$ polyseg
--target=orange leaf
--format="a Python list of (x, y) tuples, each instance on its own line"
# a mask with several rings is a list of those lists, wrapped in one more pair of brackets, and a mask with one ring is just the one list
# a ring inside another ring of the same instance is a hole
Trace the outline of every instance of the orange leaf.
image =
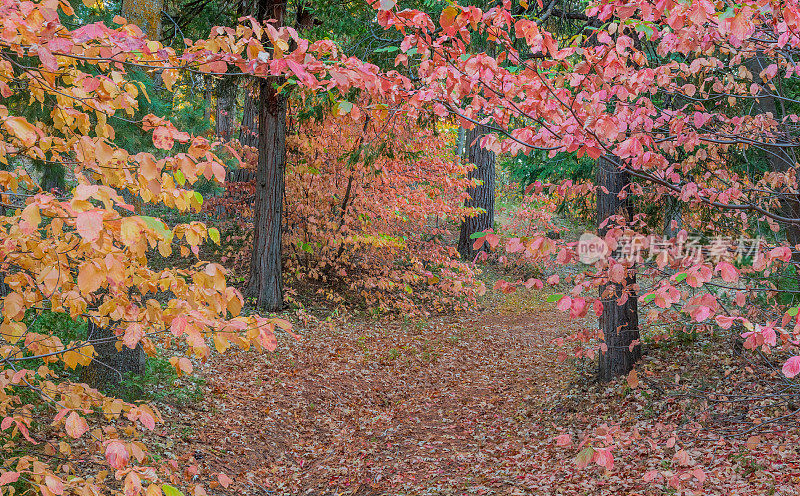
[(219, 483), (225, 488), (227, 489), (229, 486), (233, 481), (226, 475), (222, 473), (221, 472), (218, 476)]
[(637, 388), (639, 384), (638, 376), (636, 370), (634, 369), (635, 370), (631, 370), (627, 377), (627, 384), (632, 388)]
[(24, 118), (22, 117), (10, 117), (5, 120), (4, 124), (8, 131), (19, 139), (25, 147), (29, 147), (34, 145), (38, 137), (37, 129)]

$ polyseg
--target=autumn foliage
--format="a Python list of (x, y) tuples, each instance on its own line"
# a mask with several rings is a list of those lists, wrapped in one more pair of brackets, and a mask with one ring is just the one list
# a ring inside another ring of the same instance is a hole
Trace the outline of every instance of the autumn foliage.
[[(328, 95), (334, 108), (321, 122), (306, 121), (291, 134), (286, 209), (286, 263), (291, 279), (338, 303), (347, 297), (385, 311), (440, 310), (468, 305), (482, 289), (473, 266), (455, 261), (446, 224), (466, 214), (461, 207), (465, 167), (453, 156), (454, 132), (443, 123), (490, 126), (480, 145), (497, 153), (514, 155), (537, 149), (590, 157), (631, 178), (616, 198), (634, 197), (641, 207), (668, 201), (681, 205), (683, 229), (663, 237), (651, 210), (599, 219), (604, 255), (582, 262), (575, 239), (552, 237), (538, 227), (550, 221), (550, 195), (582, 201), (603, 190), (588, 184), (538, 185), (503, 238), (493, 230), (480, 233), (473, 242), (501, 251), (501, 262), (537, 263), (546, 272), (539, 277), (499, 282), (497, 288), (559, 286), (551, 301), (572, 318), (585, 319), (636, 298), (643, 318), (656, 340), (673, 332), (731, 332), (746, 349), (777, 356), (774, 381), (789, 389), (799, 372), (800, 313), (796, 298), (800, 239), (800, 191), (796, 177), (797, 103), (785, 86), (800, 76), (800, 6), (797, 1), (748, 0), (743, 3), (599, 0), (582, 13), (592, 28), (563, 44), (525, 5), (505, 1), (486, 9), (448, 5), (437, 15), (397, 7), (394, 0), (374, 1), (378, 22), (402, 38), (395, 61), (400, 70), (387, 71), (344, 54), (332, 40), (304, 41), (293, 28), (245, 19), (236, 27), (214, 28), (207, 39), (187, 40), (182, 52), (145, 38), (139, 28), (116, 16), (111, 24), (79, 22), (69, 2), (4, 0), (0, 7), (0, 216), (0, 440), (3, 444), (0, 486), (4, 494), (32, 488), (45, 496), (107, 492), (175, 496), (177, 484), (200, 496), (206, 489), (185, 481), (194, 471), (151, 459), (139, 437), (164, 420), (153, 406), (123, 402), (75, 380), (69, 372), (101, 358), (88, 336), (67, 340), (36, 324), (43, 314), (59, 314), (113, 331), (116, 347), (164, 354), (179, 374), (191, 374), (194, 364), (230, 347), (275, 349), (277, 329), (292, 332), (288, 321), (242, 314), (244, 301), (222, 264), (201, 260), (201, 245), (222, 244), (222, 232), (196, 220), (166, 224), (153, 211), (218, 212), (193, 186), (225, 183), (226, 161), (247, 167), (245, 150), (179, 130), (169, 119), (140, 110), (146, 87), (130, 77), (133, 69), (146, 71), (169, 91), (188, 74), (236, 72), (259, 78), (281, 77), (282, 91)], [(639, 434), (605, 422), (578, 443), (577, 464), (614, 470), (614, 451), (639, 443)], [(66, 193), (43, 192), (28, 170), (33, 163), (65, 166), (73, 183)], [(567, 337), (568, 356), (580, 358), (608, 352), (605, 334), (591, 327)], [(742, 258), (735, 239), (722, 240), (711, 249), (687, 251), (691, 237), (709, 240), (722, 233), (755, 237), (757, 250)], [(663, 477), (676, 491), (706, 479), (700, 468), (676, 476), (652, 470), (643, 475), (646, 483)], [(116, 127), (123, 121), (153, 139), (147, 150), (122, 148)], [(246, 214), (247, 187), (239, 185), (228, 200)], [(237, 271), (241, 245), (219, 259)], [(750, 411), (745, 420), (761, 426), (763, 420)], [(84, 2), (83, 8), (103, 10), (102, 2)], [(568, 447), (572, 437), (560, 435), (555, 442)], [(183, 264), (159, 263), (175, 254)], [(578, 267), (560, 275), (555, 266)], [(475, 50), (478, 38), (492, 49)], [(623, 287), (619, 296), (602, 288)]]
[[(338, 117), (333, 113), (320, 121), (309, 119), (297, 123), (288, 139), (288, 159), (286, 185), (284, 250), (286, 254), (287, 281), (293, 294), (314, 294), (337, 305), (345, 302), (380, 311), (427, 312), (467, 308), (483, 285), (475, 279), (475, 270), (460, 260), (450, 244), (452, 226), (470, 212), (463, 207), (463, 195), (467, 187), (466, 168), (455, 155), (455, 128), (432, 123), (424, 127), (404, 116), (379, 115), (363, 123), (349, 116)], [(204, 208), (211, 213), (221, 207), (236, 219), (227, 223), (230, 243), (222, 247), (223, 261), (242, 274), (247, 274), (252, 224), (252, 186), (247, 183), (227, 183), (225, 196), (207, 202)]]

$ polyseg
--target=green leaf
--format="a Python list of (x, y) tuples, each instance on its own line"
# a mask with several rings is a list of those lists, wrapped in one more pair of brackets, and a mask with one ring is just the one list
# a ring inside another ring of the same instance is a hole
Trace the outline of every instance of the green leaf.
[[(591, 447), (584, 447), (578, 454), (576, 458), (576, 462), (579, 467), (585, 467), (591, 460), (595, 452), (595, 450)], [(170, 494), (166, 496), (171, 496)]]
[(565, 295), (563, 294), (553, 294), (547, 296), (546, 299), (547, 302), (556, 302), (561, 300)]
[(463, 61), (465, 61), (469, 59), (470, 57), (470, 55), (465, 53), (460, 56), (460, 60)]
[(477, 239), (485, 236), (486, 234), (485, 232), (481, 231), (479, 232), (477, 232), (470, 235), (470, 239)]
[(334, 115), (341, 116), (348, 114), (353, 108), (353, 103), (346, 101), (340, 101), (334, 106), (333, 111)]
[(794, 307), (790, 308), (787, 312), (787, 314), (793, 317), (797, 315), (800, 310), (800, 306), (796, 307)]
[(644, 302), (642, 303), (647, 303), (655, 299), (656, 296), (655, 293), (651, 293), (646, 295), (645, 295), (642, 301)]
[(405, 53), (409, 56), (413, 56), (416, 55), (418, 51), (417, 48), (418, 47), (412, 47)]
[(203, 201), (203, 197), (202, 196), (199, 192), (195, 191), (194, 194), (195, 199), (197, 200), (200, 205), (202, 205)]
[(165, 495), (166, 496), (184, 496), (182, 492), (178, 489), (171, 485), (167, 484), (162, 484), (161, 488)]
[(168, 242), (171, 242), (174, 236), (172, 231), (168, 229), (165, 223), (160, 219), (152, 217), (146, 216), (140, 216), (140, 217), (150, 229), (154, 230), (158, 234)]
[(174, 173), (174, 176), (179, 185), (182, 186), (186, 183), (186, 179), (184, 174), (179, 170)]
[(213, 227), (208, 229), (208, 234), (211, 239), (217, 244), (219, 245), (220, 243), (220, 233), (218, 229)]
[(735, 15), (735, 14), (733, 6), (729, 6), (726, 11), (719, 15), (719, 19), (722, 20), (736, 16)]
[(650, 26), (646, 24), (642, 23), (635, 26), (635, 30), (638, 32), (642, 32), (645, 33), (650, 39), (654, 34), (654, 29)]
[(684, 272), (680, 272), (682, 273), (678, 273), (675, 277), (675, 281), (678, 282), (682, 282), (688, 275), (688, 273)]

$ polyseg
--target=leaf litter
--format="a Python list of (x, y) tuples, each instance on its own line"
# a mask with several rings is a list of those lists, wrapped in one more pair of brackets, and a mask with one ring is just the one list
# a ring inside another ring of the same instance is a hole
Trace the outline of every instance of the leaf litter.
[(677, 347), (652, 347), (634, 375), (604, 386), (592, 382), (593, 364), (575, 359), (558, 362), (556, 340), (593, 323), (568, 319), (538, 290), (521, 290), (509, 295), (499, 295), (483, 309), (422, 320), (382, 320), (342, 317), (302, 320), (302, 339), (283, 341), (276, 352), (267, 354), (239, 351), (215, 357), (202, 367), (210, 388), (203, 402), (174, 414), (174, 450), (182, 461), (195, 465), (200, 480), (221, 494), (402, 495), (503, 494), (798, 494), (799, 474), (797, 428), (740, 438), (717, 435), (690, 394), (693, 377), (718, 356)]

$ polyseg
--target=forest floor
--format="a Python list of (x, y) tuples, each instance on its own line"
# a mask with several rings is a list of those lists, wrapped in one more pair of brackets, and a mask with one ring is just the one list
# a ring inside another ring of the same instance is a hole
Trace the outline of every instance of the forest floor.
[[(163, 411), (169, 430), (163, 437), (162, 449), (197, 467), (211, 494), (285, 495), (504, 494), (794, 494), (800, 482), (798, 447), (785, 432), (725, 440), (691, 422), (701, 409), (681, 385), (709, 375), (709, 356), (721, 370), (733, 368), (732, 362), (718, 363), (724, 351), (699, 342), (683, 348), (652, 347), (639, 369), (640, 385), (623, 380), (604, 387), (592, 383), (590, 363), (573, 360), (558, 362), (554, 339), (571, 333), (587, 323), (572, 321), (545, 301), (545, 292), (519, 291), (510, 295), (496, 295), (479, 310), (421, 320), (321, 319), (298, 324), (301, 340), (283, 340), (275, 353), (232, 351), (212, 359), (204, 368), (209, 390), (202, 401), (187, 409)], [(590, 436), (590, 445), (603, 446), (603, 425), (626, 432), (614, 448), (615, 466), (611, 471), (592, 463), (582, 470), (575, 465), (580, 441)], [(216, 483), (219, 472), (235, 480), (226, 490)], [(573, 445), (557, 446), (555, 436), (570, 434)], [(719, 372), (721, 382), (737, 374)]]

